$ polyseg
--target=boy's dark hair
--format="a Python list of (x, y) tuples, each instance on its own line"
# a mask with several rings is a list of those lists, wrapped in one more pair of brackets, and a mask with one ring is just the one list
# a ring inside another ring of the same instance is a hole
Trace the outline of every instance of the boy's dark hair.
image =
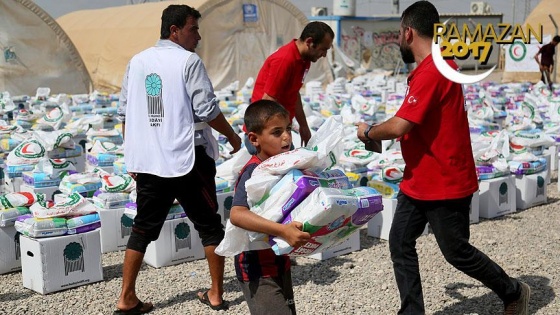
[(267, 121), (273, 117), (278, 115), (290, 118), (287, 110), (277, 102), (270, 100), (260, 100), (250, 104), (245, 111), (244, 120), (245, 125), (248, 132), (254, 132), (260, 134), (265, 127)]
[(401, 17), (401, 25), (404, 27), (410, 27), (416, 30), (420, 36), (426, 37), (433, 38), (434, 34), (434, 24), (439, 23), (439, 14), (437, 10), (433, 4), (427, 1), (419, 1), (414, 3), (404, 10)]
[(167, 39), (171, 36), (170, 28), (173, 24), (179, 28), (183, 28), (185, 25), (188, 17), (193, 17), (194, 19), (198, 19), (202, 16), (197, 10), (187, 5), (169, 5), (165, 10), (164, 8), (161, 19), (162, 21), (161, 26), (160, 39)]
[(321, 43), (324, 38), (326, 34), (329, 34), (332, 39), (334, 39), (334, 33), (330, 26), (323, 22), (318, 21), (314, 21), (307, 24), (301, 34), (299, 40), (303, 41), (307, 38), (311, 37), (313, 41), (313, 44), (317, 45)]
[(560, 43), (560, 36), (558, 35), (557, 35), (553, 37), (552, 41), (557, 42), (555, 43)]

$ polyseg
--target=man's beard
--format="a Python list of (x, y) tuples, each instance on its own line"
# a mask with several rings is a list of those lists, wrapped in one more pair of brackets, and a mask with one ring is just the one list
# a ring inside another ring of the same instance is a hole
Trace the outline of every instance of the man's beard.
[(414, 63), (415, 61), (414, 56), (411, 49), (408, 47), (403, 47), (401, 44), (400, 49), (401, 55), (404, 62), (404, 63), (409, 64)]

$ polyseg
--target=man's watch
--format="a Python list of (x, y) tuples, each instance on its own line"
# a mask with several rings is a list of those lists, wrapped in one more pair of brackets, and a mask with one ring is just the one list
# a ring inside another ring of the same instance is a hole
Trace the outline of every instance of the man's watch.
[(369, 133), (374, 126), (375, 125), (369, 125), (369, 126), (364, 132), (364, 137), (370, 141), (374, 141), (374, 139), (372, 139), (369, 137)]

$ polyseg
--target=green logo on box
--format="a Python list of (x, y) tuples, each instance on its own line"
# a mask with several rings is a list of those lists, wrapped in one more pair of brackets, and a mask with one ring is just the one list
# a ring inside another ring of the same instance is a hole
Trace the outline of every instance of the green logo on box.
[(507, 184), (505, 182), (500, 185), (499, 190), (500, 195), (505, 195), (507, 192), (508, 191)]
[(537, 185), (540, 189), (541, 188), (544, 186), (544, 178), (542, 176), (538, 176), (537, 179)]

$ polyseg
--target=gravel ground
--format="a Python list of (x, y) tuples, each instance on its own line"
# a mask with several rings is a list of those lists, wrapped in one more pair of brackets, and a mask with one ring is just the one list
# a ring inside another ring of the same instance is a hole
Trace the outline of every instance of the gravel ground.
[[(557, 175), (554, 171), (552, 182), (548, 187), (548, 204), (535, 207), (496, 219), (484, 220), (471, 226), (471, 242), (502, 266), (510, 276), (520, 278), (532, 287), (530, 314), (560, 315), (560, 301), (555, 292), (560, 290), (560, 194), (557, 190)], [(360, 232), (361, 250), (347, 255), (324, 261), (318, 261), (307, 258), (297, 258), (297, 264), (292, 269), (297, 308), (300, 314), (396, 314), (399, 303), (398, 294), (394, 279), (387, 242), (367, 236), (363, 228)], [(0, 314), (111, 314), (120, 290), (123, 252), (103, 254), (104, 281), (43, 296), (23, 287), (20, 272), (0, 276)], [(501, 314), (502, 304), (496, 295), (476, 281), (464, 275), (446, 263), (438, 249), (433, 235), (421, 236), (417, 243), (427, 313), (440, 315), (459, 314)], [(157, 308), (150, 314), (213, 314), (226, 312), (214, 312), (197, 301), (195, 293), (207, 287), (209, 280), (206, 261), (202, 260), (158, 269), (143, 265), (137, 284), (140, 299), (153, 302)], [(231, 258), (226, 260), (225, 297), (231, 303), (227, 314), (248, 314), (248, 309), (237, 284)]]

